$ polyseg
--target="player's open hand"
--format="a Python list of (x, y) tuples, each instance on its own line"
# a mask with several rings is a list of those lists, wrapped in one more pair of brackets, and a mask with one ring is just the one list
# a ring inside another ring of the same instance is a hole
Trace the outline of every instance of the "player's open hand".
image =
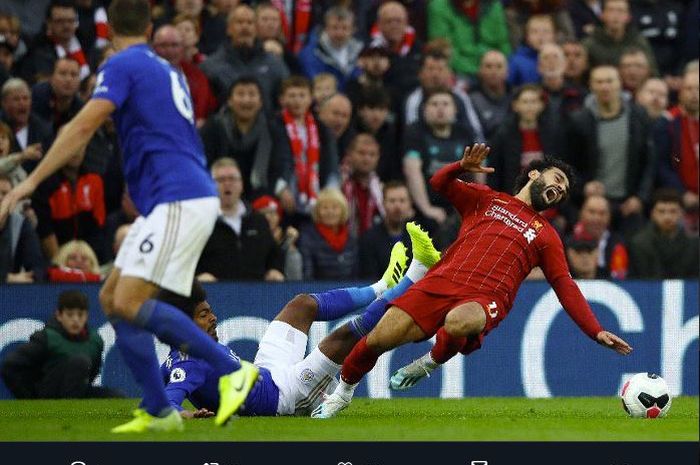
[(31, 195), (35, 188), (34, 184), (27, 178), (10, 191), (9, 193), (2, 198), (2, 202), (0, 202), (0, 228), (4, 227), (7, 218), (14, 209), (19, 201)]
[(597, 334), (597, 340), (600, 344), (609, 348), (617, 352), (622, 355), (626, 355), (630, 354), (633, 349), (629, 344), (619, 337), (612, 333), (607, 331), (602, 331)]
[(490, 151), (490, 147), (482, 143), (465, 147), (462, 160), (460, 162), (461, 167), (467, 172), (476, 173), (493, 173), (495, 168), (482, 166), (482, 162), (486, 158)]
[(203, 408), (192, 411), (186, 410), (180, 411), (181, 417), (186, 419), (199, 418), (207, 418), (214, 417), (215, 413), (206, 409), (207, 408)]

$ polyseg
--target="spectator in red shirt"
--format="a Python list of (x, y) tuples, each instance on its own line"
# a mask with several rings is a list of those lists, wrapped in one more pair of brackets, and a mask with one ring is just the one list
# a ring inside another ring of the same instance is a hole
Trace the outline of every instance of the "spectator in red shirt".
[(349, 225), (351, 233), (357, 236), (361, 235), (375, 223), (375, 218), (384, 214), (381, 182), (376, 172), (380, 156), (380, 146), (374, 137), (367, 133), (359, 133), (354, 137), (349, 146), (344, 161), (342, 190), (349, 204)]
[(58, 251), (53, 261), (54, 266), (49, 268), (48, 273), (48, 278), (50, 282), (66, 283), (99, 282), (101, 279), (98, 260), (96, 254), (86, 242), (81, 240), (72, 240), (62, 245)]

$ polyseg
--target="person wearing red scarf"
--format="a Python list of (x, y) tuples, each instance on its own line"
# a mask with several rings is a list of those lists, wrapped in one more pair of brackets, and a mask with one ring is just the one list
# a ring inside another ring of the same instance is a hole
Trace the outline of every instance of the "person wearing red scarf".
[(348, 226), (349, 207), (347, 202), (340, 190), (329, 188), (321, 191), (318, 196), (312, 212), (313, 223), (303, 225), (300, 232), (299, 247), (303, 260), (303, 275), (305, 280), (315, 279), (320, 280), (331, 279), (336, 280), (356, 278), (358, 265), (358, 246), (355, 236), (350, 233)]

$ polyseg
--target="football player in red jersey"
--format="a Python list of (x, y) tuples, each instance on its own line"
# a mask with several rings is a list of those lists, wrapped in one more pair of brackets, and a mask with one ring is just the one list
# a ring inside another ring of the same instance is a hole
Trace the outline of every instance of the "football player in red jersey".
[(573, 179), (572, 169), (564, 162), (551, 158), (533, 161), (516, 182), (516, 195), (491, 190), (487, 186), (460, 181), (462, 173), (493, 173), (493, 168), (481, 166), (490, 150), (485, 144), (465, 148), (462, 159), (439, 170), (430, 180), (433, 189), (448, 199), (462, 216), (462, 223), (457, 240), (447, 249), (442, 258), (421, 281), (412, 286), (399, 298), (392, 301), (385, 315), (371, 332), (359, 341), (343, 364), (340, 385), (312, 414), (313, 418), (331, 418), (348, 405), (361, 378), (372, 369), (381, 354), (404, 344), (427, 339), (438, 333), (438, 344), (443, 344), (443, 355), (451, 357), (458, 352), (468, 353), (479, 348), (483, 338), (504, 319), (512, 305), (519, 286), (533, 268), (539, 266), (568, 314), (587, 336), (625, 356), (633, 350), (624, 340), (602, 328), (569, 272), (562, 243), (553, 227), (538, 213), (561, 203), (567, 198)]

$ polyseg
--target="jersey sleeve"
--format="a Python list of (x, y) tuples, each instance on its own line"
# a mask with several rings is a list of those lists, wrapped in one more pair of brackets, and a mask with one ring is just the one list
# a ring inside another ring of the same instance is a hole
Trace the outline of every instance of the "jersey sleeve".
[(459, 161), (444, 166), (437, 171), (430, 180), (431, 186), (435, 192), (439, 193), (449, 200), (452, 205), (458, 210), (462, 217), (477, 208), (480, 199), (488, 195), (492, 192), (489, 187), (478, 184), (465, 182), (458, 178), (464, 173)]
[(179, 411), (183, 410), (182, 406), (182, 402), (203, 385), (206, 379), (206, 367), (198, 360), (188, 360), (175, 362), (170, 369), (165, 387), (166, 395), (170, 404)]
[(579, 288), (570, 275), (568, 265), (565, 257), (563, 245), (556, 232), (551, 227), (546, 230), (546, 241), (540, 252), (540, 266), (547, 280), (551, 285), (564, 309), (570, 317), (586, 335), (595, 340), (598, 333), (603, 329)]
[(92, 95), (92, 99), (105, 99), (110, 101), (114, 104), (116, 108), (120, 108), (129, 95), (129, 89), (131, 85), (130, 72), (126, 65), (126, 62), (118, 58), (109, 60), (99, 70), (97, 76), (94, 90)]

